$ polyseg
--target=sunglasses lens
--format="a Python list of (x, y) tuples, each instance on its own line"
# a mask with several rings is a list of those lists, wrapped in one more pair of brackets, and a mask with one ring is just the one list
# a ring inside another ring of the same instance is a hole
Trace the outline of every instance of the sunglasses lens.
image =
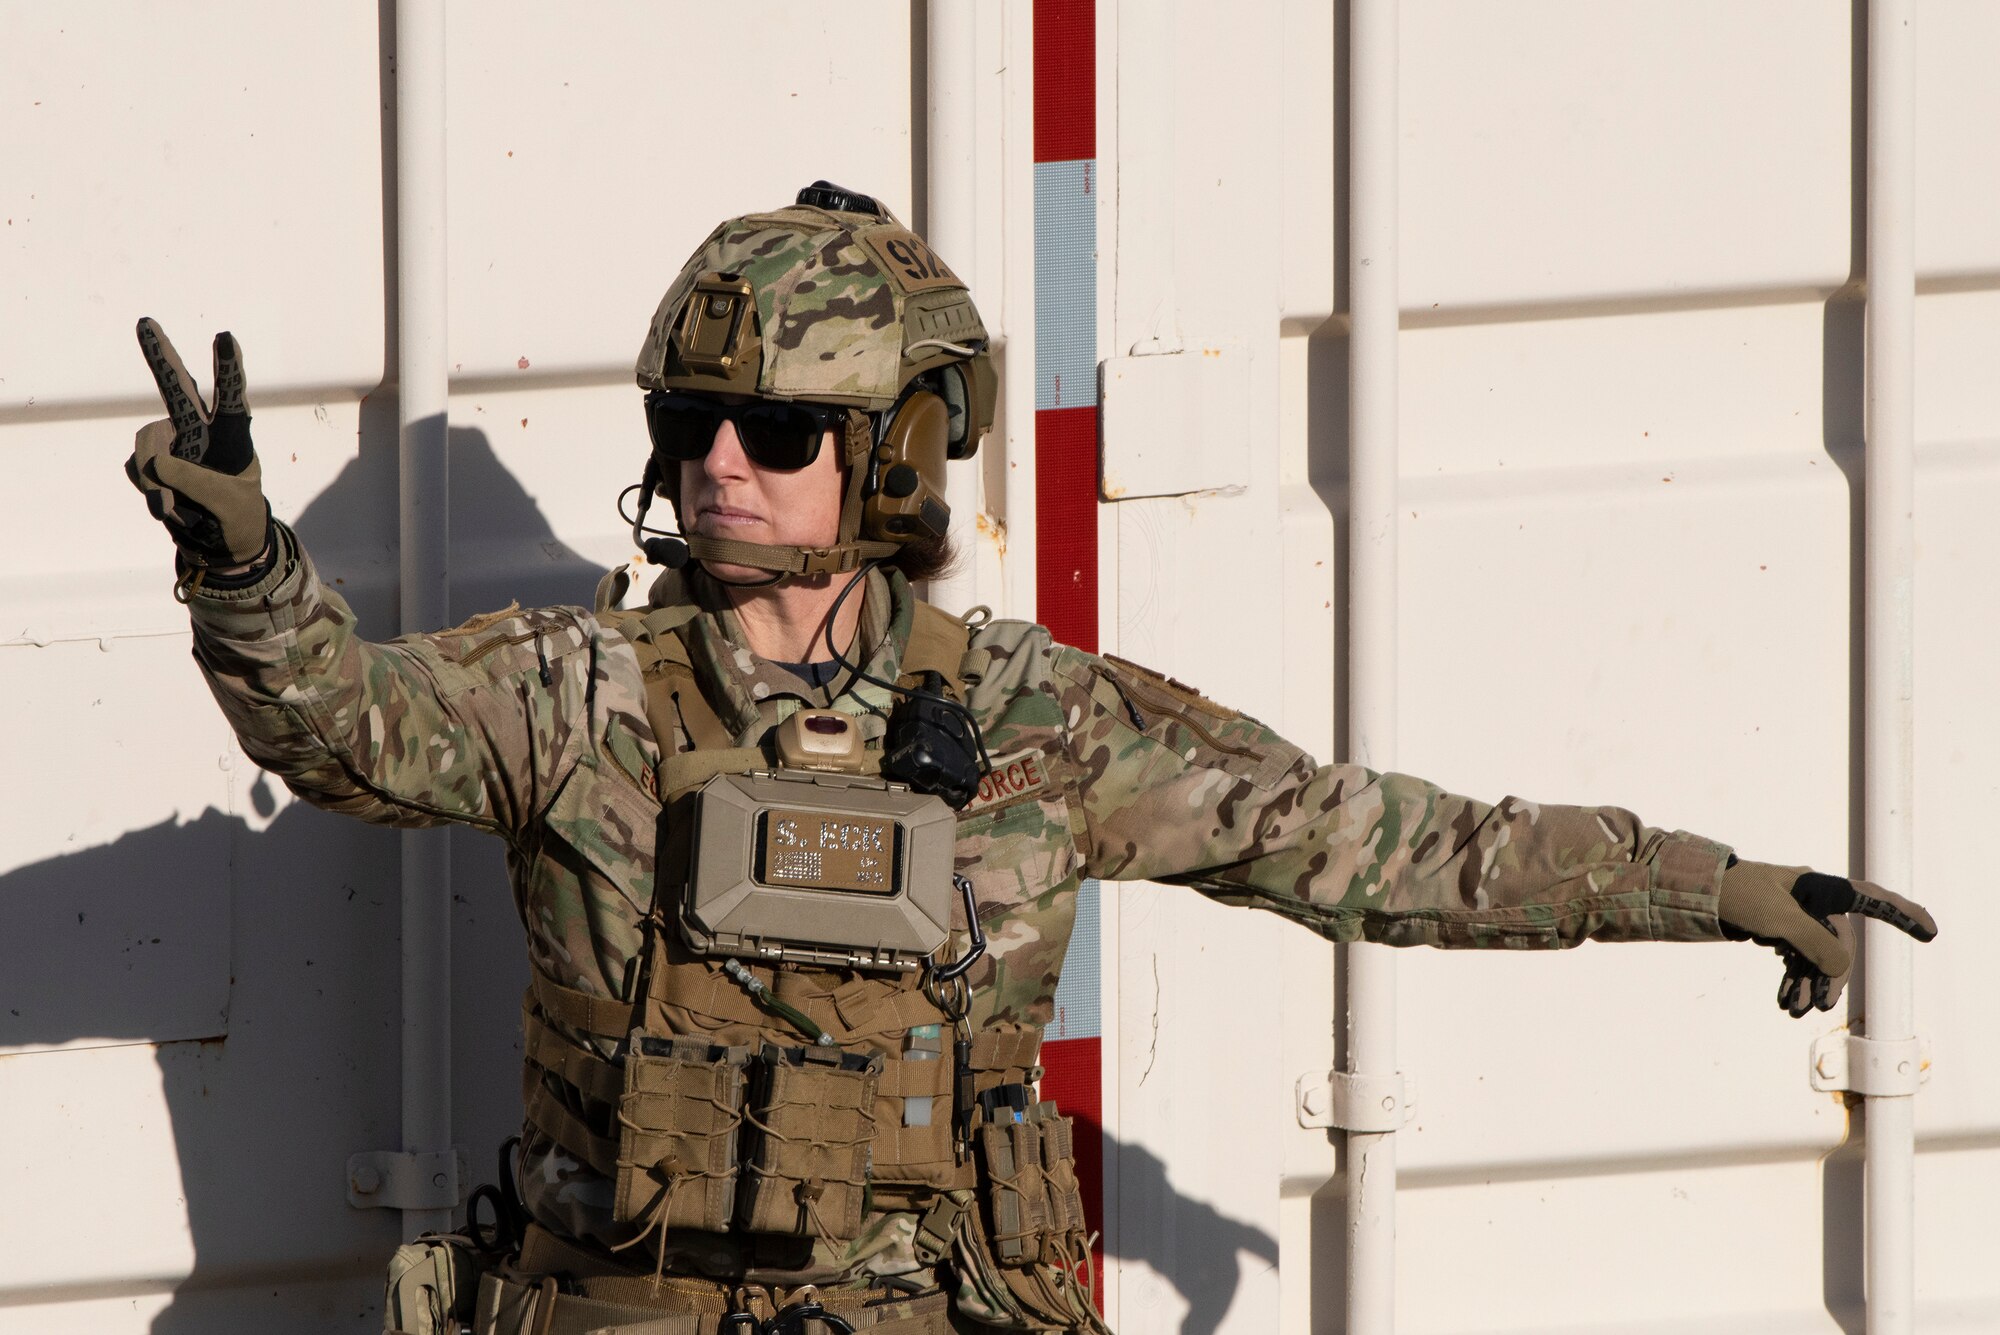
[(753, 401), (733, 406), (697, 395), (653, 390), (645, 400), (649, 430), (655, 450), (666, 459), (685, 462), (705, 458), (723, 421), (733, 422), (745, 452), (754, 463), (767, 469), (790, 471), (805, 467), (817, 457), (823, 434), (829, 424), (825, 412), (799, 404)]
[(757, 402), (740, 406), (731, 412), (746, 452), (755, 463), (774, 470), (794, 470), (805, 467), (817, 457), (825, 425), (821, 414), (800, 405), (783, 403)]
[(724, 415), (722, 405), (695, 397), (655, 392), (647, 394), (646, 409), (649, 429), (654, 449), (664, 457), (678, 461), (690, 461), (702, 458), (710, 448), (718, 426)]

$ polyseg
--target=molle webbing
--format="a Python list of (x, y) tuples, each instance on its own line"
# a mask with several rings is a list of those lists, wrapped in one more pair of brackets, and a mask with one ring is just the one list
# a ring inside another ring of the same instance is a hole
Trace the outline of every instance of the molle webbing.
[[(646, 686), (648, 718), (663, 754), (670, 760), (677, 731), (686, 734), (693, 751), (734, 749), (735, 737), (723, 723), (701, 689), (680, 629), (699, 612), (690, 605), (674, 605), (641, 615), (600, 613), (627, 635), (637, 655)], [(962, 664), (970, 643), (970, 630), (963, 620), (921, 601), (914, 603), (911, 630), (901, 660), (901, 683), (913, 686), (925, 672), (936, 672), (944, 678), (954, 699), (963, 699)], [(661, 793), (670, 795), (717, 773), (741, 771), (718, 768), (701, 773), (699, 765), (673, 777), (681, 781), (678, 788), (662, 779)]]
[(659, 769), (659, 792), (669, 800), (698, 787), (720, 774), (741, 774), (770, 767), (770, 762), (759, 748), (722, 747), (686, 751), (664, 756)]
[[(617, 1217), (676, 1230), (792, 1229), (791, 1185), (821, 1215), (841, 1203), (839, 1233), (857, 1224), (843, 1189), (863, 1182), (905, 1205), (973, 1185), (975, 1167), (958, 1153), (953, 1101), (963, 1096), (949, 1044), (951, 1023), (922, 989), (920, 976), (750, 965), (772, 995), (833, 1039), (836, 1049), (817, 1049), (762, 1006), (715, 961), (689, 958), (657, 936), (651, 944), (638, 1004), (613, 1001), (558, 984), (536, 969), (524, 1005), (524, 1096), (529, 1124), (618, 1186)], [(760, 749), (739, 747), (702, 688), (681, 633), (698, 609), (679, 603), (641, 614), (600, 613), (632, 642), (646, 685), (646, 710), (661, 751), (658, 793), (669, 806), (717, 774), (745, 772), (768, 764)], [(899, 684), (910, 688), (934, 672), (959, 699), (970, 631), (963, 621), (919, 601), (901, 658)], [(969, 1062), (975, 1092), (1038, 1079), (1039, 1028), (1001, 1022), (973, 1032)], [(801, 1147), (819, 1134), (805, 1131), (849, 1107), (862, 1140), (827, 1138), (826, 1153)], [(831, 1163), (845, 1144), (867, 1147), (854, 1169)], [(790, 1147), (788, 1161), (759, 1165), (778, 1141)], [(776, 1206), (758, 1194), (777, 1175)], [(813, 1097), (787, 1095), (797, 1085)]]
[(924, 672), (936, 672), (945, 678), (954, 699), (963, 698), (962, 664), (970, 643), (970, 629), (963, 620), (926, 603), (915, 603), (911, 632), (902, 657), (901, 670), (904, 682), (912, 682)]
[(601, 997), (556, 983), (531, 965), (530, 998), (547, 1017), (568, 1028), (618, 1042), (629, 1033), (634, 1024), (635, 1008), (629, 1003)]
[(622, 1092), (617, 1067), (592, 1051), (566, 1039), (546, 1024), (535, 1011), (532, 991), (524, 1001), (523, 1018), (524, 1052), (527, 1061), (558, 1077), (563, 1083), (575, 1089), (588, 1101), (608, 1105), (616, 1102)]
[[(804, 1011), (840, 1041), (905, 1030), (914, 1025), (940, 1023), (943, 1017), (918, 987), (864, 974), (832, 988), (825, 985), (823, 971), (755, 969), (782, 999)], [(709, 1019), (762, 1026), (771, 1020), (717, 963), (705, 961), (663, 962), (654, 985), (656, 1001), (687, 1009)], [(640, 1020), (636, 1006), (560, 985), (533, 969), (525, 1004), (563, 1027), (614, 1043), (623, 1041)], [(975, 1036), (975, 1056), (984, 1053), (993, 1058), (982, 1069), (1032, 1065), (1039, 1043), (1039, 1029), (1024, 1025), (979, 1031)]]
[(677, 727), (688, 737), (694, 749), (724, 749), (732, 746), (735, 738), (723, 724), (701, 690), (683, 644), (677, 634), (665, 634), (647, 646), (655, 652), (640, 652), (642, 671), (646, 685), (648, 718), (663, 753), (671, 746)]
[[(881, 1062), (873, 1093), (879, 1102), (874, 1149), (875, 1181), (882, 1186), (936, 1186), (962, 1175), (955, 1165), (949, 1115), (938, 1114), (929, 1125), (905, 1125), (899, 1113), (907, 1099), (947, 1099), (953, 1092), (953, 1063), (942, 1055), (921, 1059), (880, 1051), (890, 1040), (916, 1026), (941, 1024), (943, 1018), (920, 990), (866, 975), (829, 988), (826, 973), (759, 969), (777, 994), (809, 1015), (845, 1048), (874, 1047)], [(620, 1102), (626, 1091), (624, 1066), (561, 1034), (549, 1021), (606, 1043), (618, 1043), (633, 1031), (634, 1008), (557, 985), (537, 971), (524, 1003), (524, 1093), (529, 1121), (568, 1152), (609, 1178), (618, 1174)], [(685, 1011), (701, 1024), (751, 1027), (780, 1043), (797, 1042), (715, 965), (700, 961), (656, 962), (653, 979), (655, 1005)], [(974, 1032), (970, 1060), (977, 1088), (1038, 1078), (1039, 1027), (1001, 1022)]]

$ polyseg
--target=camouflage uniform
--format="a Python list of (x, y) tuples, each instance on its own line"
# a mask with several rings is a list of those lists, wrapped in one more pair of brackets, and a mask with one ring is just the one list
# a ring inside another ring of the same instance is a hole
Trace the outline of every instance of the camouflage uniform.
[[(1409, 776), (1317, 763), (1259, 723), (1135, 665), (1059, 645), (1039, 625), (997, 620), (974, 629), (961, 676), (995, 764), (977, 799), (960, 815), (956, 862), (972, 881), (990, 950), (970, 976), (974, 1020), (1048, 1021), (1081, 877), (1158, 880), (1282, 914), (1334, 940), (1520, 949), (1569, 947), (1585, 940), (1721, 940), (1716, 896), (1729, 849), (1701, 837), (1652, 829), (1624, 810), (1471, 801)], [(256, 586), (192, 597), (196, 657), (249, 755), (309, 802), (375, 822), (412, 827), (464, 821), (502, 837), (533, 968), (566, 986), (613, 999), (626, 997), (654, 884), (658, 745), (647, 716), (644, 685), (631, 641), (606, 618), (577, 607), (503, 611), (443, 632), (372, 645), (359, 637), (349, 606), (319, 581), (295, 538), (280, 525), (278, 566)], [(682, 634), (708, 703), (741, 745), (754, 744), (774, 722), (826, 694), (750, 653), (737, 617), (708, 582), (667, 577), (654, 601), (702, 606)], [(560, 1234), (612, 1245), (633, 1230), (611, 1222), (611, 1185), (542, 1140), (530, 1140), (522, 1190), (535, 1217)], [(870, 676), (895, 681), (912, 621), (913, 595), (899, 574), (869, 573), (860, 634)], [(917, 1271), (912, 1215), (880, 1213), (842, 1254), (816, 1256), (815, 1278)], [(860, 681), (833, 700), (879, 746), (889, 694)], [(724, 1260), (672, 1244), (666, 1264), (699, 1272)]]

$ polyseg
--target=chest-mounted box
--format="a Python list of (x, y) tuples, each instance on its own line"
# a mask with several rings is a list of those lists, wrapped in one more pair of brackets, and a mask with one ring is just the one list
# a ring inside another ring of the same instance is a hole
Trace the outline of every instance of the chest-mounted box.
[(715, 776), (700, 789), (693, 802), (689, 865), (679, 916), (685, 942), (698, 954), (878, 970), (915, 971), (925, 966), (948, 938), (953, 900), (954, 813), (943, 800), (873, 776), (798, 769)]

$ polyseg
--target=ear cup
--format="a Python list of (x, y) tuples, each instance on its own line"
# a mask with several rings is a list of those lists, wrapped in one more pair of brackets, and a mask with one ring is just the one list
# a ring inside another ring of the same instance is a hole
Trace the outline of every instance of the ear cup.
[(949, 509), (943, 492), (950, 433), (950, 411), (942, 398), (926, 389), (910, 393), (899, 405), (871, 455), (862, 512), (861, 536), (872, 539), (899, 542), (944, 535), (948, 527)]

